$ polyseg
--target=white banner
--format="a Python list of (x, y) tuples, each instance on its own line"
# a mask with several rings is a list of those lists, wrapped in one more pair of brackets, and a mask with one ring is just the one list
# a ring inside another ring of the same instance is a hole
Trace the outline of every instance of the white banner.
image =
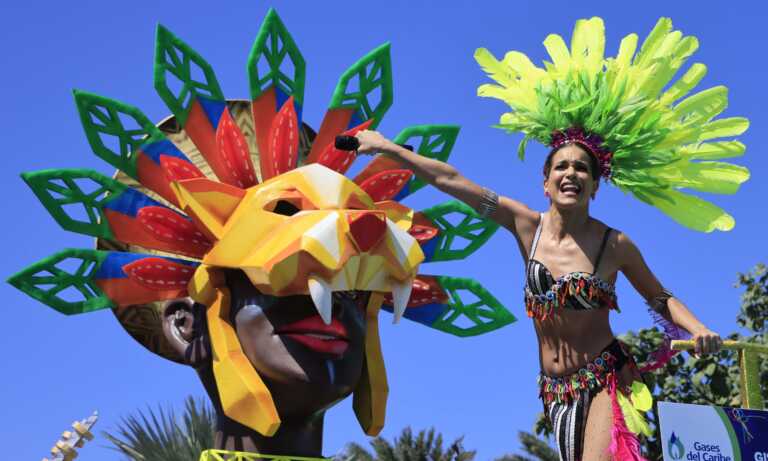
[(662, 443), (664, 461), (768, 461), (768, 412), (764, 411), (664, 402), (659, 402), (658, 406)]

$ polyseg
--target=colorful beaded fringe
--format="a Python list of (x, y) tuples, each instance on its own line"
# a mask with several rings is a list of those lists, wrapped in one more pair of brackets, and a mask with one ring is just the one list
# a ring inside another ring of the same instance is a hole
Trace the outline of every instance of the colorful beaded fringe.
[(586, 390), (599, 389), (606, 386), (613, 373), (624, 365), (629, 358), (623, 350), (621, 345), (618, 341), (614, 341), (597, 357), (575, 372), (566, 376), (554, 377), (539, 374), (538, 381), (540, 392), (540, 397), (546, 405), (553, 402), (562, 403), (569, 403), (578, 397), (581, 391)]
[(543, 320), (552, 315), (554, 310), (565, 305), (567, 296), (580, 296), (592, 303), (596, 303), (602, 307), (619, 311), (614, 286), (589, 273), (574, 272), (560, 277), (545, 294), (534, 294), (526, 285), (525, 290), (525, 302), (527, 315), (538, 320)]

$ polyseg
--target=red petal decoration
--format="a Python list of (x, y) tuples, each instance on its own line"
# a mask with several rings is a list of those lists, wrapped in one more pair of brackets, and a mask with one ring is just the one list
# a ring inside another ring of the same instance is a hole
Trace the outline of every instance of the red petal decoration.
[(177, 213), (167, 208), (155, 206), (148, 206), (140, 209), (137, 214), (137, 218), (142, 227), (155, 238), (160, 241), (173, 244), (186, 254), (201, 257), (211, 248), (212, 244), (202, 233), (197, 230), (194, 224)]
[[(431, 276), (419, 275), (414, 279), (411, 294), (407, 306), (408, 308), (437, 303), (447, 303), (448, 297), (436, 277)], [(392, 305), (393, 301), (391, 295), (387, 294), (384, 301), (385, 304)]]
[(216, 133), (216, 140), (222, 160), (230, 172), (235, 186), (242, 188), (246, 188), (258, 184), (246, 140), (242, 132), (232, 118), (229, 110), (225, 110), (222, 115), (219, 122)]
[(290, 97), (283, 105), (273, 121), (270, 131), (270, 148), (268, 154), (262, 163), (262, 178), (267, 179), (294, 169), (297, 164), (299, 140), (298, 120), (294, 107), (294, 98)]
[(406, 169), (400, 169), (396, 170), (386, 170), (378, 173), (366, 179), (360, 186), (363, 190), (367, 192), (374, 202), (389, 200), (396, 196), (408, 182), (413, 175), (413, 171)]
[[(357, 155), (355, 151), (350, 151), (340, 150), (336, 148), (334, 143), (329, 143), (325, 148), (323, 152), (320, 156), (317, 162), (333, 170), (343, 174), (348, 170)], [(365, 130), (373, 123), (374, 119), (370, 119), (365, 122), (344, 132), (339, 135), (353, 136), (360, 131)]]
[(193, 164), (177, 157), (161, 154), (159, 157), (161, 165), (169, 182), (197, 178), (205, 177), (203, 173)]
[(125, 265), (121, 268), (130, 279), (143, 286), (152, 290), (162, 291), (169, 290), (176, 290), (186, 287), (195, 272), (195, 268), (182, 264), (176, 263), (162, 258), (152, 257), (141, 259)]
[(430, 226), (415, 224), (407, 232), (412, 236), (421, 244), (430, 240), (436, 236), (440, 231), (436, 228)]

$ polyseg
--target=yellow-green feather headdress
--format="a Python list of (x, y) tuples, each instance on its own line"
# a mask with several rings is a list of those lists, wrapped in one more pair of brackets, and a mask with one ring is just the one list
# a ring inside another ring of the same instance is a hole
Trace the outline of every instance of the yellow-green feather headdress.
[(504, 100), (513, 110), (503, 114), (497, 127), (510, 132), (522, 132), (525, 136), (518, 149), (521, 159), (530, 138), (555, 148), (572, 141), (584, 145), (598, 157), (604, 177), (641, 200), (656, 207), (682, 225), (698, 231), (731, 230), (735, 223), (733, 217), (712, 203), (678, 190), (683, 188), (701, 192), (732, 194), (750, 175), (746, 168), (715, 160), (743, 155), (746, 146), (737, 141), (720, 139), (740, 135), (748, 128), (749, 120), (739, 117), (713, 119), (727, 107), (727, 87), (718, 86), (687, 96), (706, 74), (706, 65), (695, 62), (677, 81), (672, 82), (674, 76), (698, 47), (698, 40), (673, 29), (670, 18), (661, 18), (637, 52), (638, 36), (631, 34), (622, 39), (617, 57), (604, 58), (605, 38), (602, 18), (576, 21), (569, 51), (562, 37), (552, 33), (543, 42), (553, 62), (544, 61), (544, 69), (535, 66), (525, 54), (510, 50), (500, 62), (487, 49), (481, 48), (475, 52), (475, 59), (497, 84), (484, 84), (478, 88), (478, 95)]

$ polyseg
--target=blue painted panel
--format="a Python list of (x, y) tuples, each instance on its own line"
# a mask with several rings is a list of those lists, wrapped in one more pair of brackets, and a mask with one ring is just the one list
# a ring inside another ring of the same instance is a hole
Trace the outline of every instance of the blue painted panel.
[(122, 268), (125, 265), (141, 259), (157, 257), (163, 259), (192, 267), (197, 267), (200, 263), (180, 259), (164, 257), (146, 254), (141, 254), (122, 252), (107, 252), (108, 254), (106, 258), (98, 270), (94, 275), (93, 279), (99, 279), (128, 278)]
[(425, 256), (425, 261), (423, 262), (428, 262), (432, 260), (442, 238), (439, 234), (438, 235), (421, 245), (421, 248)]
[[(447, 305), (439, 303), (433, 303), (425, 305), (406, 309), (403, 317), (408, 319), (425, 325), (430, 326), (440, 318), (441, 318), (448, 308)], [(393, 309), (391, 305), (383, 304), (382, 309), (388, 312), (392, 313)]]
[(175, 157), (186, 161), (192, 163), (187, 156), (174, 145), (170, 140), (165, 139), (163, 140), (150, 143), (141, 146), (138, 155), (141, 155), (142, 153), (152, 159), (155, 164), (160, 164), (160, 155), (165, 155)]
[[(276, 98), (276, 111), (279, 111), (285, 103), (289, 98), (291, 96), (286, 93), (279, 87), (274, 87), (275, 94)], [(296, 99), (294, 99), (294, 109), (297, 115), (297, 119), (300, 126), (301, 125), (302, 117), (302, 113), (303, 109)]]
[(165, 208), (165, 206), (142, 193), (131, 188), (128, 188), (104, 205), (104, 208), (119, 212), (121, 213), (135, 218), (139, 209), (149, 206), (159, 206)]
[(199, 103), (214, 129), (215, 130), (226, 107), (225, 101), (209, 99), (198, 95), (196, 99)]

